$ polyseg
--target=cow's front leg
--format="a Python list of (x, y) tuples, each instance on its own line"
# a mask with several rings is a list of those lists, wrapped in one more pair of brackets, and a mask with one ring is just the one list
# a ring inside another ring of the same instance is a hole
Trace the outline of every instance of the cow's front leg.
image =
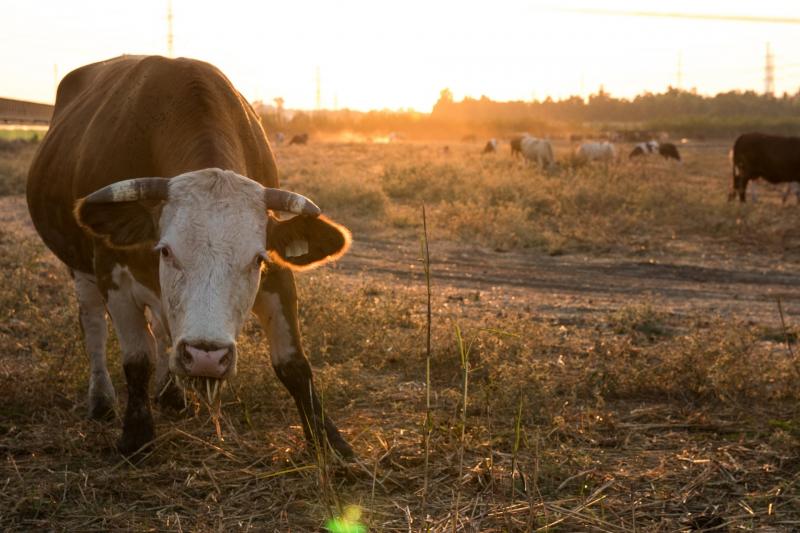
[(293, 397), (300, 415), (306, 439), (312, 446), (325, 440), (344, 458), (353, 457), (353, 450), (340, 433), (332, 420), (321, 404), (315, 391), (311, 368), (302, 348), (297, 313), (297, 298), (293, 274), (289, 270), (270, 264), (262, 279), (253, 309), (268, 337), (272, 364), (278, 377)]
[(169, 369), (169, 354), (171, 347), (171, 340), (160, 316), (148, 308), (147, 317), (152, 332), (155, 339), (155, 401), (160, 407), (182, 412), (186, 405), (183, 392), (176, 383)]
[(155, 348), (155, 342), (145, 318), (144, 307), (135, 301), (133, 288), (135, 281), (126, 271), (116, 266), (112, 276), (114, 282), (107, 290), (107, 306), (119, 340), (128, 393), (121, 438), (118, 442), (118, 450), (125, 455), (131, 455), (154, 439), (154, 425), (151, 410), (149, 394), (149, 385), (152, 372)]
[(73, 273), (76, 295), (79, 305), (80, 322), (84, 338), (85, 348), (90, 361), (90, 372), (88, 398), (88, 414), (91, 419), (109, 419), (114, 417), (116, 401), (115, 391), (108, 372), (106, 361), (107, 326), (105, 302), (98, 287), (95, 275), (74, 271)]

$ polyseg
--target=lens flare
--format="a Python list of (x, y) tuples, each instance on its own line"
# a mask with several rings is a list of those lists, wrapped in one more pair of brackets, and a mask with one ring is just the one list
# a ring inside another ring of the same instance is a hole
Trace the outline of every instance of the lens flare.
[(328, 521), (325, 527), (331, 533), (364, 533), (368, 530), (365, 525), (358, 523), (361, 517), (362, 511), (360, 507), (356, 505), (349, 505), (344, 508), (342, 517)]

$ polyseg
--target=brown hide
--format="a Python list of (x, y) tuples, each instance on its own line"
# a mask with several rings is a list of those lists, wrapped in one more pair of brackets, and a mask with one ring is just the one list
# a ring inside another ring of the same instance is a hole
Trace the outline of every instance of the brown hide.
[(266, 137), (255, 112), (220, 71), (207, 63), (184, 58), (172, 59), (156, 56), (123, 56), (79, 68), (66, 76), (59, 86), (51, 127), (40, 147), (29, 172), (27, 198), (32, 220), (47, 246), (70, 268), (92, 273), (95, 245), (98, 257), (116, 256), (133, 269), (148, 272), (140, 280), (156, 291), (154, 271), (158, 259), (148, 250), (111, 250), (82, 231), (74, 220), (73, 209), (76, 200), (112, 183), (129, 178), (149, 176), (169, 177), (193, 170), (214, 167), (232, 170), (270, 187), (278, 187), (276, 165)]

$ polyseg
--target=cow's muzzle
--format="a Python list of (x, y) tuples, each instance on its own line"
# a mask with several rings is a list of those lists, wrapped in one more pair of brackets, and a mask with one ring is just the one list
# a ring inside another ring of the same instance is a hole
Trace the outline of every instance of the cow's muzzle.
[(177, 365), (186, 377), (203, 377), (217, 379), (225, 379), (233, 366), (236, 354), (234, 345), (224, 345), (207, 342), (181, 342), (177, 346)]

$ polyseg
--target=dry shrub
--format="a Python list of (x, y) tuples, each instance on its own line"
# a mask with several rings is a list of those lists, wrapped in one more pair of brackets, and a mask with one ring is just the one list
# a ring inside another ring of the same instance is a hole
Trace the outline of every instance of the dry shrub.
[(370, 219), (374, 221), (382, 219), (389, 203), (388, 199), (377, 183), (368, 177), (343, 179), (332, 173), (324, 173), (312, 172), (297, 176), (292, 180), (298, 183), (297, 189), (310, 197), (326, 212), (349, 219), (356, 218)]
[(472, 202), (440, 204), (433, 212), (431, 218), (436, 233), (451, 236), (462, 242), (487, 246), (502, 250), (540, 246), (547, 242), (543, 232), (531, 215), (530, 209), (514, 203), (495, 204), (489, 206)]
[[(583, 389), (580, 395), (592, 397), (601, 396), (606, 399), (669, 398), (696, 403), (734, 402), (745, 408), (745, 401), (767, 405), (782, 402), (800, 402), (800, 393), (793, 384), (797, 378), (796, 363), (782, 352), (779, 343), (777, 355), (774, 343), (758, 342), (758, 328), (718, 318), (705, 327), (684, 335), (665, 335), (665, 326), (648, 318), (637, 321), (624, 331), (612, 325), (618, 337), (600, 339), (586, 352), (584, 385), (590, 385), (589, 389)], [(642, 344), (643, 331), (648, 341)]]

